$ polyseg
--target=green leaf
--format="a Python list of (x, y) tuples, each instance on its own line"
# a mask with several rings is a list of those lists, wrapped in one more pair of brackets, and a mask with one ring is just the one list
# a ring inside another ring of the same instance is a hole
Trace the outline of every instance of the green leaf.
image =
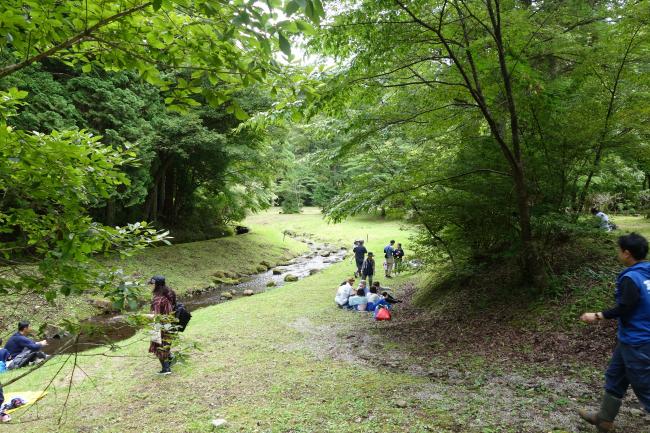
[(234, 114), (237, 119), (241, 121), (245, 121), (246, 120), (250, 117), (237, 103), (233, 104), (234, 108)]
[(82, 66), (82, 68), (81, 68), (83, 73), (90, 73), (92, 70), (92, 64), (88, 63)]
[(313, 4), (314, 12), (320, 17), (325, 17), (325, 14), (323, 6), (320, 0), (311, 0)]
[(279, 41), (279, 45), (282, 52), (289, 56), (291, 55), (291, 46), (289, 42), (284, 35), (280, 32), (278, 32)]
[(294, 0), (291, 0), (287, 5), (285, 8), (285, 13), (288, 17), (292, 15), (300, 9), (300, 5)]
[(154, 11), (158, 11), (161, 8), (162, 4), (162, 0), (153, 0), (153, 9)]

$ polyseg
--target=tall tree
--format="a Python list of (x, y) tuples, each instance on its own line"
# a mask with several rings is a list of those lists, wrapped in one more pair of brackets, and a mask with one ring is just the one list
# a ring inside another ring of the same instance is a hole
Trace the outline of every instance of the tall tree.
[[(329, 22), (331, 30), (323, 40), (312, 42), (317, 49), (348, 59), (349, 67), (342, 73), (333, 106), (349, 107), (360, 113), (353, 126), (357, 132), (351, 144), (384, 147), (376, 138), (387, 140), (400, 134), (412, 141), (402, 150), (421, 155), (425, 160), (408, 159), (430, 177), (405, 188), (384, 188), (390, 196), (403, 189), (412, 197), (439, 184), (452, 196), (458, 189), (467, 191), (472, 177), (481, 176), (481, 182), (501, 183), (507, 177), (511, 187), (480, 190), (481, 202), (490, 203), (474, 224), (485, 224), (485, 218), (495, 211), (519, 238), (518, 252), (521, 259), (521, 275), (528, 284), (545, 286), (545, 273), (535, 235), (535, 221), (549, 212), (559, 212), (568, 204), (582, 207), (594, 171), (598, 169), (603, 149), (610, 149), (643, 125), (634, 126), (616, 113), (640, 112), (640, 97), (624, 102), (622, 95), (636, 92), (632, 82), (624, 82), (628, 74), (645, 75), (643, 70), (630, 66), (647, 48), (647, 5), (636, 2), (556, 2), (445, 0), (418, 1), (390, 0), (350, 4), (336, 9), (341, 12)], [(386, 169), (406, 159), (400, 154), (385, 158)], [(414, 212), (421, 214), (432, 201), (430, 197)], [(595, 157), (584, 158), (589, 150), (595, 150)], [(474, 181), (473, 194), (479, 193), (480, 188)], [(413, 171), (398, 164), (397, 171)], [(440, 161), (452, 161), (453, 165), (440, 165)], [(574, 130), (579, 119), (583, 129)], [(423, 155), (422, 148), (431, 149)]]

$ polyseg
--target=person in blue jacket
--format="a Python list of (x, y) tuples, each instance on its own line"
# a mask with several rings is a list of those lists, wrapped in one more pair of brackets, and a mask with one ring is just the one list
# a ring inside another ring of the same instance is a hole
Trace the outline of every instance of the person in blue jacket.
[(27, 336), (31, 333), (30, 323), (22, 320), (18, 325), (18, 331), (8, 339), (4, 347), (9, 353), (12, 359), (14, 359), (23, 352), (26, 352), (22, 355), (29, 357), (24, 363), (24, 365), (37, 359), (45, 359), (49, 358), (46, 354), (42, 352), (42, 348), (47, 345), (47, 341), (43, 340), (39, 342), (35, 342)]
[(646, 261), (648, 250), (648, 242), (642, 235), (632, 233), (618, 238), (618, 259), (627, 267), (617, 276), (615, 293), (616, 307), (600, 312), (585, 312), (580, 319), (590, 324), (605, 319), (618, 319), (618, 341), (605, 376), (605, 391), (599, 412), (580, 411), (579, 415), (586, 421), (596, 426), (599, 432), (609, 432), (614, 430), (614, 421), (618, 413), (625, 395), (630, 386), (647, 412), (650, 412), (650, 262)]

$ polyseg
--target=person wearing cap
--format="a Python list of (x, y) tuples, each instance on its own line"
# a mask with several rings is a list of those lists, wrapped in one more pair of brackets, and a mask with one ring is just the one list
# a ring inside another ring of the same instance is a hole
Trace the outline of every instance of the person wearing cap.
[(386, 278), (392, 278), (391, 273), (395, 262), (394, 253), (394, 248), (395, 240), (390, 240), (389, 244), (384, 248), (385, 260), (386, 266), (385, 270), (385, 274)]
[[(174, 311), (176, 304), (176, 294), (172, 289), (166, 286), (166, 282), (164, 276), (157, 275), (151, 278), (148, 283), (154, 285), (153, 292), (153, 297), (151, 305), (151, 311), (155, 319), (160, 322), (163, 326), (175, 322)], [(164, 375), (171, 374), (170, 361), (171, 352), (172, 332), (163, 329), (161, 331), (160, 342), (151, 341), (149, 349), (149, 353), (154, 354), (158, 359), (162, 368), (159, 374)]]
[(363, 280), (367, 280), (368, 284), (372, 284), (372, 280), (375, 272), (375, 264), (374, 255), (372, 252), (368, 252), (367, 256), (362, 265), (361, 270), (361, 275)]
[(603, 320), (618, 319), (617, 344), (605, 375), (604, 393), (599, 411), (593, 411), (579, 410), (580, 417), (597, 428), (598, 433), (614, 431), (614, 421), (619, 411), (628, 388), (631, 387), (640, 402), (647, 412), (650, 412), (650, 263), (646, 259), (648, 252), (648, 243), (644, 236), (632, 233), (618, 238), (618, 260), (627, 267), (617, 277), (615, 295), (616, 305), (612, 308), (599, 312), (586, 312), (579, 318), (584, 322), (593, 323)]

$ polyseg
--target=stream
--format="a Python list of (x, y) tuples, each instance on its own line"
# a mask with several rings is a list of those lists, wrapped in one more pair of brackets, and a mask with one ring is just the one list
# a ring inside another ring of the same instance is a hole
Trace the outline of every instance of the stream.
[[(347, 249), (340, 249), (329, 244), (320, 245), (308, 240), (303, 240), (310, 248), (310, 252), (294, 258), (265, 272), (249, 276), (239, 284), (233, 285), (224, 285), (206, 290), (200, 293), (192, 294), (179, 297), (179, 302), (183, 303), (189, 311), (194, 311), (230, 300), (221, 294), (228, 292), (233, 295), (232, 300), (244, 296), (243, 291), (252, 291), (255, 295), (287, 284), (284, 279), (288, 275), (292, 275), (300, 279), (307, 277), (343, 260), (347, 254)], [(101, 346), (113, 344), (132, 337), (139, 329), (130, 325), (124, 321), (124, 316), (119, 314), (104, 314), (88, 319), (81, 323), (92, 325), (93, 332), (89, 334), (81, 333), (78, 337), (76, 344), (72, 341), (76, 336), (57, 334), (47, 340), (48, 344), (43, 350), (49, 354), (56, 354), (80, 352)]]

